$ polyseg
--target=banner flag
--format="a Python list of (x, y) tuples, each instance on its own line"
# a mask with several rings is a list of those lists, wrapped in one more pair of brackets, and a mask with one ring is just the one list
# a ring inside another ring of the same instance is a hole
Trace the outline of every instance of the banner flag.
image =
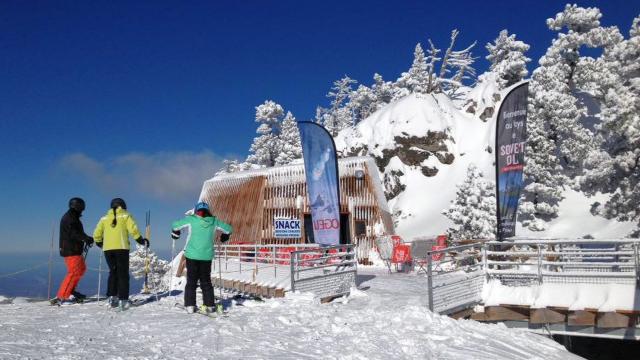
[(505, 97), (499, 109), (496, 125), (496, 159), (497, 237), (500, 241), (506, 238), (515, 236), (515, 230), (518, 202), (524, 185), (523, 174), (525, 155), (527, 108), (528, 82), (524, 82), (511, 90)]
[(333, 139), (327, 130), (319, 124), (309, 121), (302, 121), (297, 124), (300, 131), (309, 202), (310, 204), (314, 238), (315, 242), (322, 245), (338, 245), (340, 241), (340, 211), (338, 166), (335, 145)]

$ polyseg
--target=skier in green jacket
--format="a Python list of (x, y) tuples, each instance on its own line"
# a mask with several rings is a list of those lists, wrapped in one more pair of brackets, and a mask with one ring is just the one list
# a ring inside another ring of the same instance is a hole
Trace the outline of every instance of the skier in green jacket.
[(171, 236), (174, 241), (179, 239), (182, 229), (188, 228), (189, 232), (186, 242), (184, 253), (186, 259), (187, 275), (187, 281), (184, 293), (184, 305), (188, 313), (192, 313), (196, 311), (196, 290), (198, 279), (203, 295), (203, 310), (207, 312), (213, 312), (215, 303), (213, 288), (211, 281), (211, 267), (214, 256), (214, 247), (213, 243), (216, 229), (220, 229), (223, 233), (222, 237), (228, 239), (233, 227), (210, 214), (208, 203), (200, 202), (195, 206), (193, 215), (189, 215), (180, 220), (176, 221), (172, 224), (172, 232)]

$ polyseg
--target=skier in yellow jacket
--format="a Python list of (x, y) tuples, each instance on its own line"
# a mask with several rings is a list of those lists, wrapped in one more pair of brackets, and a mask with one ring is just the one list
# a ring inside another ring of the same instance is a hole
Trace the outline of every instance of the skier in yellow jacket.
[(109, 298), (109, 302), (112, 307), (119, 306), (122, 311), (129, 306), (129, 255), (130, 247), (129, 236), (136, 240), (140, 245), (149, 246), (149, 241), (142, 236), (133, 217), (126, 211), (127, 207), (123, 199), (116, 198), (111, 201), (111, 205), (106, 215), (100, 219), (93, 234), (96, 245), (102, 248), (109, 268), (109, 272), (107, 294)]

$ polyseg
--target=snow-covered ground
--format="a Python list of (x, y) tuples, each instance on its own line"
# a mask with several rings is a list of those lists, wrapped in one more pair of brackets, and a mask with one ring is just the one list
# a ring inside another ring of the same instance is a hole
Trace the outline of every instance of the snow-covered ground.
[(0, 305), (0, 358), (113, 359), (147, 358), (166, 359), (201, 358), (240, 358), (291, 359), (317, 358), (342, 359), (405, 359), (409, 358), (456, 359), (567, 359), (578, 358), (550, 339), (521, 330), (509, 329), (502, 325), (483, 324), (468, 320), (457, 320), (433, 314), (426, 310), (425, 300), (426, 278), (419, 276), (387, 273), (382, 269), (363, 269), (359, 275), (359, 290), (354, 290), (351, 296), (326, 304), (319, 304), (310, 294), (289, 294), (286, 298), (236, 303), (226, 302), (230, 309), (228, 317), (209, 318), (201, 315), (190, 315), (173, 306), (175, 302), (182, 302), (182, 296), (168, 297), (120, 313), (109, 310), (101, 303), (89, 303), (64, 307), (53, 307), (44, 302), (32, 303), (21, 301)]

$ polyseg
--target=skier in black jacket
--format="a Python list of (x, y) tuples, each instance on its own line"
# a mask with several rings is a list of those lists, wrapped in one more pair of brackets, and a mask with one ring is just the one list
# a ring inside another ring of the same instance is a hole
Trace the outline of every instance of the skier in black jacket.
[(60, 223), (59, 242), (59, 248), (60, 254), (64, 259), (67, 269), (67, 273), (58, 291), (57, 296), (52, 302), (62, 304), (71, 303), (75, 300), (83, 300), (86, 296), (74, 290), (86, 270), (85, 262), (82, 255), (85, 246), (92, 246), (94, 239), (86, 234), (80, 219), (85, 208), (85, 203), (83, 199), (75, 197), (69, 200), (69, 209), (63, 216)]

